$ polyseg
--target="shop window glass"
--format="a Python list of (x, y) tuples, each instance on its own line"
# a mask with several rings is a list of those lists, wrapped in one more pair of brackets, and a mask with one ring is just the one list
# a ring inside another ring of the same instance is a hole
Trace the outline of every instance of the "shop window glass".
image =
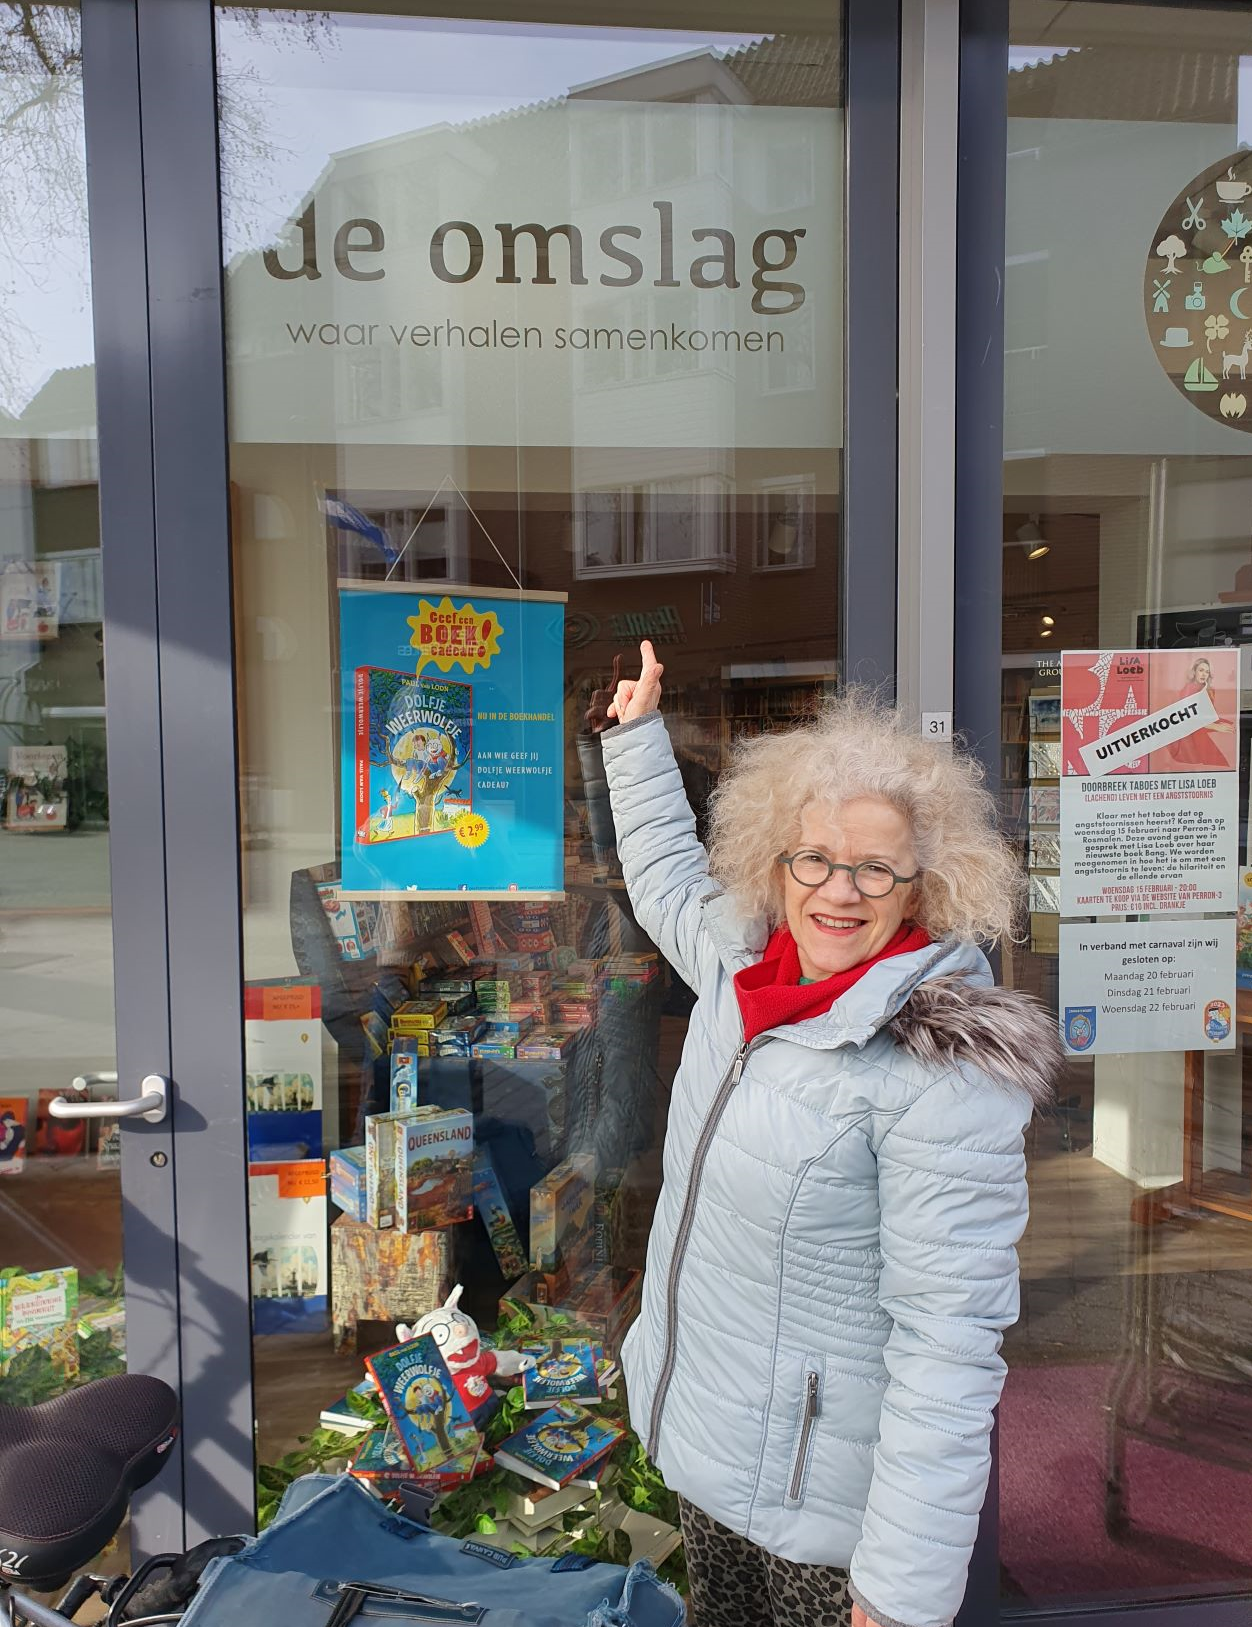
[[(222, 94), (247, 83), (247, 143), (223, 130), (222, 165), (244, 840), (245, 1041), (259, 1457), (273, 1464), (362, 1378), (361, 1360), (460, 1285), (484, 1334), (565, 1312), (614, 1354), (631, 1311), (660, 1182), (665, 1113), (693, 996), (635, 924), (622, 884), (596, 733), (616, 656), (630, 672), (647, 637), (665, 660), (665, 712), (699, 828), (733, 741), (801, 718), (836, 683), (842, 421), (842, 59), (838, 7), (804, 7), (803, 30), (788, 36), (767, 7), (741, 12), (741, 32), (712, 32), (680, 8), (668, 29), (440, 21), (403, 13), (222, 5), (216, 15)], [(361, 1180), (352, 1150), (378, 1141), (412, 1071), (417, 1099), (489, 1152), (502, 1203), (433, 1167), (402, 1227), (352, 1219)], [(542, 1204), (556, 1171), (572, 1208), (546, 1246)]]
[[(1252, 1553), (1252, 1121), (1249, 1092), (1247, 773), (1252, 596), (1245, 323), (1249, 104), (1245, 64), (1252, 52), (1252, 16), (1241, 10), (1074, 4), (1051, 23), (1024, 1), (1011, 6), (1008, 141), (1002, 757), (1003, 810), (1030, 882), (1027, 937), (1004, 951), (1004, 980), (1038, 995), (1055, 1011), (1069, 1050), (1055, 1114), (1037, 1119), (1030, 1136), (1032, 1215), (1022, 1246), (1022, 1316), (1005, 1341), (1009, 1372), (1000, 1413), (1000, 1552), (1004, 1607), (1018, 1613), (1086, 1605), (1246, 1596)], [(1118, 775), (1084, 763), (1082, 749), (1151, 713), (1188, 710), (1187, 731)], [(1203, 825), (1212, 841), (1206, 854), (1188, 840)]]
[[(59, 1119), (49, 1109), (57, 1095), (79, 1102), (117, 1097), (97, 421), (88, 222), (81, 23), (77, 4), (0, 4), (0, 567), (0, 1137), (0, 1405), (28, 1406), (127, 1367), (118, 1122)], [(95, 1567), (108, 1573), (126, 1566), (126, 1529)]]

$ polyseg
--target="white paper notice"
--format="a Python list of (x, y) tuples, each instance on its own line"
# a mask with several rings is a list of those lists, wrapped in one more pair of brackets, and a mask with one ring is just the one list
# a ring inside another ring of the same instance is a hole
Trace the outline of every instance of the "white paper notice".
[(1237, 905), (1238, 776), (1231, 774), (1074, 778), (1061, 779), (1061, 915), (1092, 916), (1233, 911)]
[(1062, 1037), (1068, 1054), (1130, 1053), (1233, 1049), (1235, 1045), (1235, 920), (1102, 924), (1060, 923), (1059, 997)]

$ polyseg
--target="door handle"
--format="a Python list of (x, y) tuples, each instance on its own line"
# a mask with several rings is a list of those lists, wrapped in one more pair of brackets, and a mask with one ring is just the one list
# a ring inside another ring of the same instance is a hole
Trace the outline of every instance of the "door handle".
[[(142, 1082), (142, 1094), (134, 1098), (83, 1102), (72, 1101), (62, 1096), (55, 1097), (48, 1104), (49, 1116), (62, 1120), (85, 1119), (116, 1119), (140, 1117), (151, 1123), (163, 1122), (167, 1112), (169, 1082), (165, 1077), (153, 1074), (145, 1077)], [(75, 1078), (74, 1089), (84, 1089), (92, 1082), (117, 1082), (117, 1074), (94, 1074)]]
[(101, 1071), (78, 1076), (72, 1081), (72, 1089), (86, 1093), (93, 1087), (100, 1084), (106, 1084), (117, 1085), (119, 1077), (117, 1071)]

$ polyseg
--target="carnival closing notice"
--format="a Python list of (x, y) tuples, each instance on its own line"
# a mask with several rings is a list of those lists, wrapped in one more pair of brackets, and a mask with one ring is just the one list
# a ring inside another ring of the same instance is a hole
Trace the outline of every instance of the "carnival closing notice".
[(1237, 902), (1239, 653), (1232, 649), (1065, 652), (1061, 671), (1061, 915), (1066, 917), (1233, 912)]
[(1063, 921), (1060, 926), (1059, 1001), (1065, 1047), (1070, 1054), (1223, 1049), (1235, 1048), (1235, 921), (1230, 918), (1213, 920), (1100, 923)]

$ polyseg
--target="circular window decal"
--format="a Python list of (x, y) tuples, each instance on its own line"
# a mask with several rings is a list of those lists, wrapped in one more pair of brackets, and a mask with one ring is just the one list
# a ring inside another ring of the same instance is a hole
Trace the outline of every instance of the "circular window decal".
[(1199, 410), (1228, 427), (1252, 431), (1252, 151), (1243, 150), (1213, 165), (1186, 187), (1163, 217), (1153, 239), (1145, 271), (1144, 298), (1147, 324), (1158, 359), (1177, 389)]

